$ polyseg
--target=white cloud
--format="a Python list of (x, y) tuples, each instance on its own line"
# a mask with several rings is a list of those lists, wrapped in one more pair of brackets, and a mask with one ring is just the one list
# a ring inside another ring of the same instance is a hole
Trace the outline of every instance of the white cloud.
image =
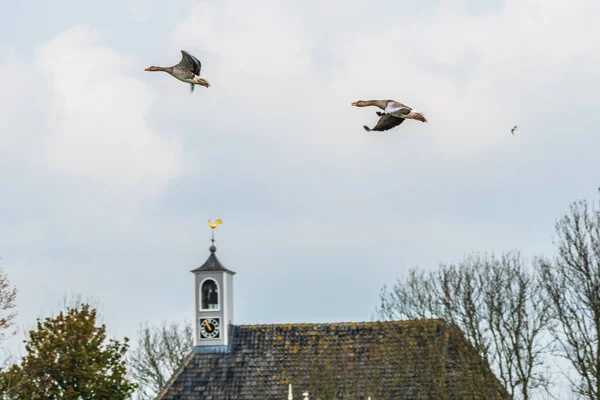
[(310, 53), (313, 46), (314, 39), (304, 25), (302, 20), (296, 16), (281, 2), (274, 0), (260, 0), (249, 3), (230, 0), (226, 0), (218, 3), (202, 1), (195, 3), (185, 19), (177, 26), (173, 35), (173, 41), (183, 48), (199, 47), (208, 52), (213, 53), (220, 59), (220, 66), (233, 73), (242, 70), (242, 76), (291, 76), (304, 73), (311, 63)]
[(4, 60), (0, 65), (0, 77), (2, 77), (2, 87), (3, 95), (0, 99), (0, 154), (3, 154), (5, 158), (16, 153), (22, 152), (25, 145), (26, 138), (30, 136), (29, 132), (23, 131), (17, 128), (27, 125), (28, 121), (36, 118), (36, 109), (31, 104), (34, 100), (33, 85), (28, 85), (31, 74), (30, 66), (20, 59), (13, 52), (3, 51), (0, 58)]
[[(542, 4), (538, 1), (506, 1), (497, 13), (467, 14), (465, 4), (458, 8), (455, 2), (443, 2), (425, 12), (395, 9), (393, 3), (375, 6), (357, 2), (332, 2), (322, 10), (310, 1), (303, 6), (297, 4), (265, 1), (249, 4), (229, 0), (217, 2), (198, 0), (171, 37), (172, 49), (195, 46), (204, 61), (204, 66), (218, 84), (211, 88), (211, 108), (218, 114), (203, 121), (206, 125), (235, 124), (234, 120), (252, 124), (254, 136), (266, 146), (280, 149), (283, 141), (295, 143), (290, 156), (301, 153), (314, 157), (311, 162), (328, 163), (335, 160), (345, 167), (358, 164), (364, 169), (379, 168), (370, 155), (381, 150), (381, 140), (392, 146), (418, 146), (423, 152), (418, 156), (433, 162), (442, 152), (446, 158), (469, 159), (475, 153), (497, 153), (511, 148), (510, 128), (514, 125), (534, 124), (539, 115), (559, 107), (557, 103), (550, 106), (537, 98), (540, 88), (554, 86), (557, 94), (569, 92), (569, 87), (561, 82), (574, 66), (578, 71), (589, 67), (582, 57), (594, 53), (594, 60), (598, 55), (591, 40), (583, 40), (581, 32), (597, 30), (589, 9), (599, 7), (583, 0), (565, 5), (557, 1)], [(366, 134), (361, 128), (362, 124), (374, 125), (377, 119), (373, 110), (354, 110), (348, 103), (360, 99), (389, 97), (404, 102), (424, 112), (431, 122), (424, 124), (411, 121), (390, 132)], [(400, 150), (400, 157), (415, 157)], [(597, 78), (599, 73), (587, 70)], [(234, 114), (238, 118), (222, 118)]]
[[(133, 64), (125, 57), (108, 47), (98, 44), (98, 36), (87, 26), (79, 26), (59, 35), (44, 45), (37, 51), (35, 59), (39, 78), (47, 83), (48, 99), (45, 107), (49, 117), (45, 139), (49, 166), (58, 173), (82, 178), (89, 182), (103, 187), (138, 193), (155, 192), (180, 172), (181, 146), (176, 139), (155, 131), (148, 124), (147, 118), (156, 99), (156, 93), (145, 84), (127, 73)], [(136, 73), (143, 73), (142, 68), (134, 68)]]
[(155, 11), (155, 5), (153, 0), (129, 0), (127, 4), (128, 5), (128, 9), (131, 15), (136, 22), (146, 22), (154, 15)]

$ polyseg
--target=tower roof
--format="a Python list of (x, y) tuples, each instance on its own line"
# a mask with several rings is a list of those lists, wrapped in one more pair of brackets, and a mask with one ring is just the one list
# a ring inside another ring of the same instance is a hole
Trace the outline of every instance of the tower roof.
[(216, 250), (217, 250), (213, 243), (209, 249), (211, 253), (205, 263), (201, 266), (191, 271), (195, 273), (202, 271), (221, 271), (229, 273), (232, 275), (236, 273), (224, 267), (222, 263), (218, 259), (215, 254)]

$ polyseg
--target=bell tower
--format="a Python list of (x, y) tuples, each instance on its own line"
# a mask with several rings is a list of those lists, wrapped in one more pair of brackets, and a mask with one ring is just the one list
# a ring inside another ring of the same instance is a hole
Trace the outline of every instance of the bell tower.
[(213, 223), (209, 219), (209, 225), (212, 230), (212, 244), (209, 249), (211, 254), (203, 265), (191, 271), (194, 275), (194, 351), (204, 351), (208, 350), (223, 351), (229, 344), (229, 335), (231, 326), (233, 322), (233, 278), (234, 272), (224, 267), (215, 254), (217, 249), (214, 244), (214, 230), (222, 221), (218, 220)]

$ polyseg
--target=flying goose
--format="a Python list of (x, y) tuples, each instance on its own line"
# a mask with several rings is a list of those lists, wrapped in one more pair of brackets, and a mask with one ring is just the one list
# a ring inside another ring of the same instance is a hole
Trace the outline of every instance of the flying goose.
[(385, 111), (376, 113), (380, 118), (375, 127), (371, 128), (365, 125), (362, 127), (367, 131), (385, 131), (393, 128), (401, 124), (406, 119), (414, 119), (423, 122), (427, 122), (427, 120), (423, 114), (403, 104), (393, 100), (373, 100), (363, 101), (362, 100), (351, 103), (352, 106), (362, 107), (371, 106), (375, 106)]
[(181, 49), (182, 59), (178, 64), (170, 67), (165, 67), (151, 66), (145, 69), (145, 71), (161, 71), (166, 72), (181, 81), (191, 84), (191, 92), (194, 91), (195, 84), (203, 86), (207, 88), (211, 85), (206, 80), (200, 77), (201, 64), (199, 60), (185, 51)]

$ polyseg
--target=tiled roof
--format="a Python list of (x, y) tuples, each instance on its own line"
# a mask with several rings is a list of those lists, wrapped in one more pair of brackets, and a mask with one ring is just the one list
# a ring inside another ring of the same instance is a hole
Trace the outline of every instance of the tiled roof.
[(474, 355), (473, 350), (459, 331), (450, 328), (439, 320), (416, 320), (399, 322), (257, 325), (233, 326), (231, 345), (227, 352), (207, 354), (192, 353), (172, 378), (168, 386), (157, 398), (163, 400), (247, 400), (287, 400), (288, 384), (292, 382), (295, 399), (301, 399), (304, 391), (312, 392), (311, 399), (366, 399), (371, 396), (372, 400), (445, 398), (452, 399), (507, 399), (494, 376)]
[(210, 248), (211, 253), (209, 257), (203, 265), (191, 271), (191, 272), (206, 271), (222, 271), (227, 272), (233, 275), (236, 273), (224, 267), (222, 263), (218, 259), (215, 254), (216, 248), (213, 244)]

